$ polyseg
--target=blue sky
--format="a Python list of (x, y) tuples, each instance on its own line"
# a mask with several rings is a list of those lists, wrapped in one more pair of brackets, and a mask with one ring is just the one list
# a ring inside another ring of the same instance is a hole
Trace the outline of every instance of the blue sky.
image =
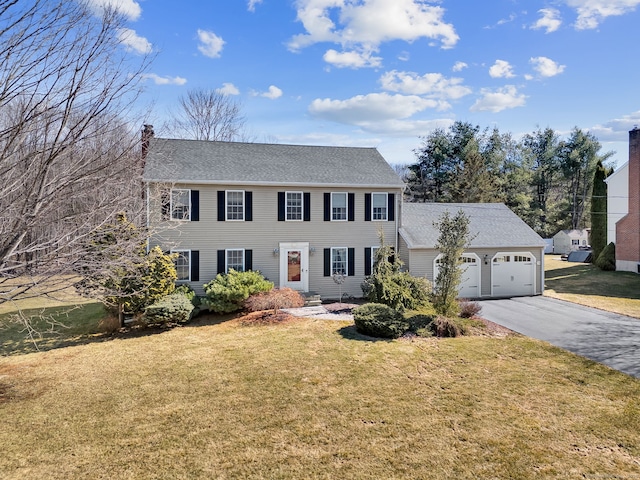
[[(153, 106), (147, 122), (161, 127), (179, 98), (191, 88), (214, 88), (225, 92), (241, 103), (249, 133), (256, 141), (286, 143), (377, 147), (390, 163), (413, 163), (420, 138), (436, 127), (445, 128), (458, 119), (519, 136), (547, 126), (565, 135), (576, 125), (597, 135), (605, 151), (616, 150), (615, 160), (620, 166), (628, 157), (628, 131), (640, 122), (639, 63), (636, 49), (640, 49), (640, 0), (493, 0), (489, 2), (453, 0), (212, 0), (199, 2), (162, 0), (115, 0), (127, 17), (129, 28), (121, 32), (122, 45), (133, 55), (150, 54), (155, 57), (146, 80), (141, 107)], [(96, 4), (115, 3), (107, 0), (89, 0)]]

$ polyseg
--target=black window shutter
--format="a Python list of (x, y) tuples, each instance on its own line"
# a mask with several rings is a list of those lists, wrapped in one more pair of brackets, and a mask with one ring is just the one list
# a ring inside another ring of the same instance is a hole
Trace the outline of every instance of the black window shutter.
[(324, 277), (331, 276), (331, 249), (329, 248), (324, 248)]
[(252, 260), (252, 250), (250, 249), (245, 249), (244, 253), (245, 255), (245, 263), (244, 268), (245, 266), (245, 271), (248, 271), (253, 269)]
[(348, 270), (347, 272), (348, 276), (354, 276), (355, 274), (355, 248), (348, 248)]
[(252, 192), (247, 191), (246, 193), (245, 191), (245, 221), (252, 221)]
[(199, 250), (191, 250), (190, 261), (191, 281), (199, 281)]
[(392, 265), (395, 261), (395, 247), (391, 246), (390, 249), (392, 253), (389, 255), (388, 260)]
[(278, 192), (278, 221), (285, 221), (286, 204), (284, 203), (286, 202), (285, 197), (285, 192)]
[(225, 191), (218, 191), (217, 194), (218, 217), (218, 221), (225, 221), (226, 217), (226, 200)]
[(197, 190), (191, 190), (191, 211), (190, 220), (193, 221), (199, 221), (199, 191)]
[(161, 210), (162, 220), (170, 220), (170, 212), (171, 192), (167, 189), (163, 189), (161, 192)]
[(324, 221), (330, 221), (331, 219), (331, 194), (329, 193), (324, 193)]
[(365, 247), (364, 252), (364, 272), (366, 276), (371, 275), (371, 258), (372, 254), (371, 247)]
[(303, 195), (303, 221), (310, 221), (311, 219), (311, 199), (310, 201), (311, 196), (310, 192), (304, 192)]
[(348, 193), (348, 221), (354, 221), (355, 219), (355, 194), (353, 193)]
[(225, 272), (225, 250), (217, 250), (217, 273), (220, 274), (224, 274)]
[(365, 221), (371, 221), (371, 193), (365, 193), (365, 207), (364, 205), (365, 211)]
[(387, 213), (388, 221), (395, 221), (395, 194), (393, 193), (388, 193), (388, 211)]

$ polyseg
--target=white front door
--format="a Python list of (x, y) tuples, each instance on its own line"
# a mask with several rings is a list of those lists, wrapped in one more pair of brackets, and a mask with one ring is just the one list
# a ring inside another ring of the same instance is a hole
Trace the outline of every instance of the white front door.
[(279, 243), (280, 267), (280, 287), (287, 287), (304, 292), (308, 292), (308, 269), (309, 245), (306, 241), (296, 243)]

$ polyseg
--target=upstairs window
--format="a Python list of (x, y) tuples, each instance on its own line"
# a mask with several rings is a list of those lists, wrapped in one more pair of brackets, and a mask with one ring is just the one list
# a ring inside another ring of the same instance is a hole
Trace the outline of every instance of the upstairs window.
[(303, 192), (286, 192), (286, 220), (291, 221), (303, 221)]
[(372, 220), (387, 220), (387, 210), (388, 206), (387, 193), (372, 193)]
[(331, 221), (347, 221), (347, 192), (337, 192), (331, 194)]
[(187, 189), (172, 189), (171, 192), (170, 206), (171, 218), (173, 220), (184, 220), (188, 221), (191, 220), (191, 191)]
[(226, 192), (226, 220), (231, 221), (235, 220), (240, 221), (244, 221), (244, 202), (245, 192), (241, 190), (239, 191), (230, 190)]

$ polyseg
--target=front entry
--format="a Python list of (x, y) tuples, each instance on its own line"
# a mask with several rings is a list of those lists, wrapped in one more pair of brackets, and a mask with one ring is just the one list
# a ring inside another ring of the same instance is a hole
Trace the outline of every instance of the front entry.
[(279, 243), (280, 269), (280, 287), (287, 287), (304, 292), (308, 292), (308, 275), (309, 245), (306, 241), (296, 243)]

